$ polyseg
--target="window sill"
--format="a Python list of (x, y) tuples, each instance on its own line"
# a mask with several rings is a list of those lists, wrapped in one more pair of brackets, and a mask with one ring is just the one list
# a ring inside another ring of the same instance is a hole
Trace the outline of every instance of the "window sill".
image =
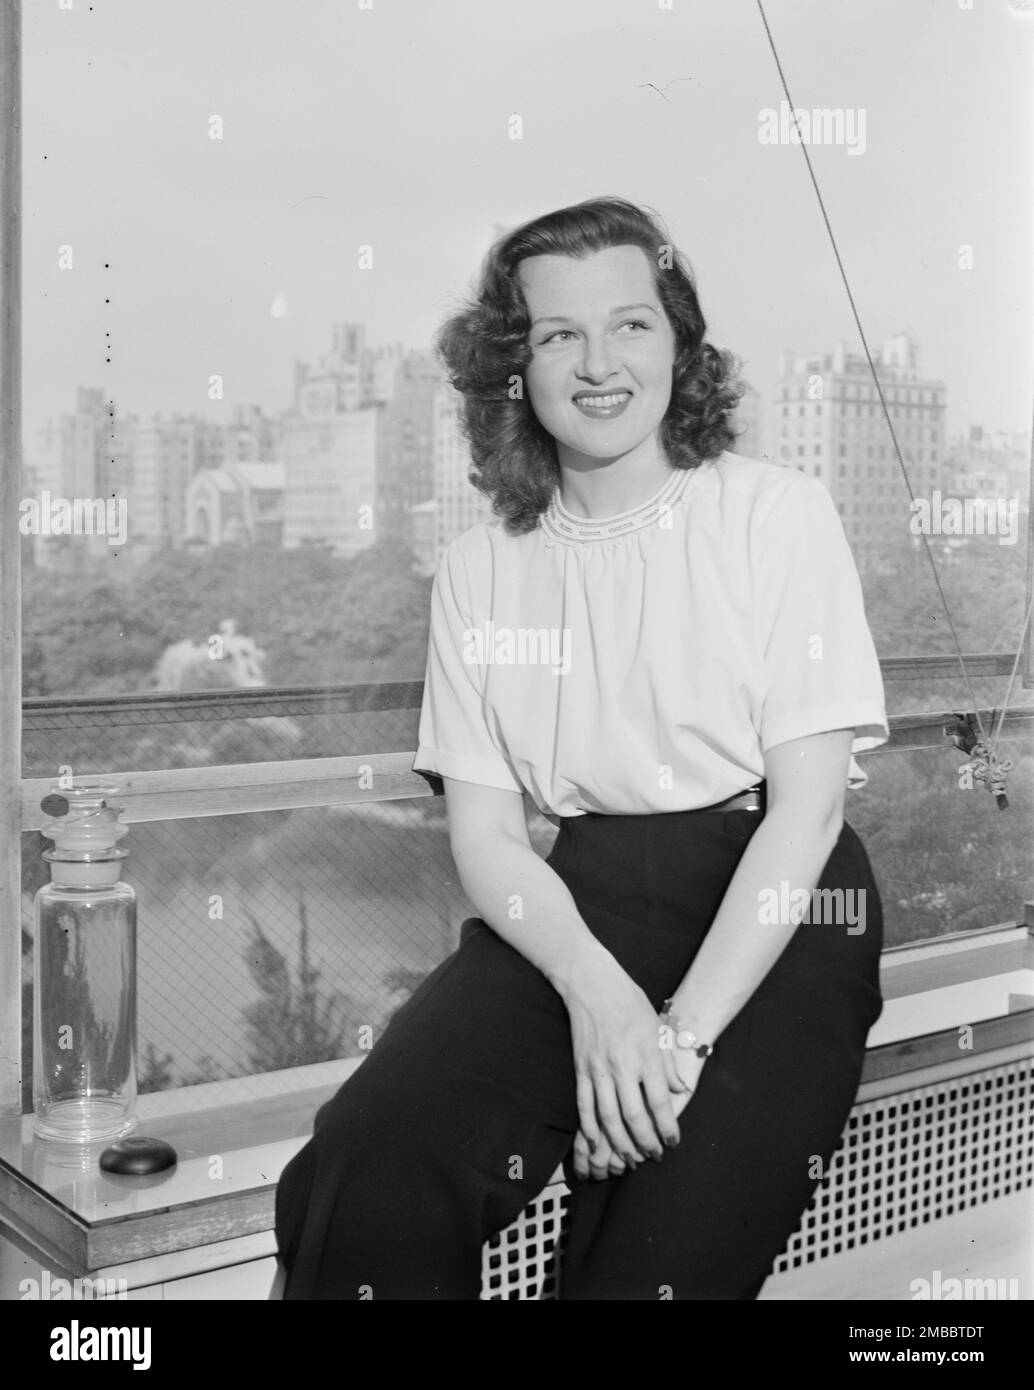
[(355, 1058), (268, 1074), (261, 1078), (262, 1096), (255, 1099), (256, 1078), (248, 1077), (141, 1096), (136, 1133), (160, 1137), (174, 1146), (180, 1162), (169, 1172), (146, 1177), (116, 1177), (102, 1172), (96, 1164), (103, 1144), (82, 1148), (41, 1141), (34, 1136), (32, 1115), (0, 1121), (0, 1225), (57, 1271), (126, 1278), (130, 1288), (214, 1267), (205, 1250), (248, 1239), (247, 1251), (227, 1249), (228, 1263), (272, 1253), (273, 1199), (279, 1174), (310, 1133), (313, 1113), (362, 1061)]

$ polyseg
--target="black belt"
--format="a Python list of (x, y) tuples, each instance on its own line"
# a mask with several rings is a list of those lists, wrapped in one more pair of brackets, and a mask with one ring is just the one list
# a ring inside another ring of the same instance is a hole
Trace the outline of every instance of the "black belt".
[[(738, 810), (763, 811), (765, 806), (765, 785), (763, 783), (734, 795), (718, 803), (673, 814), (693, 814), (707, 812), (726, 812)], [(619, 813), (583, 812), (578, 817), (549, 815), (545, 817), (558, 826), (563, 825), (565, 821), (584, 818), (589, 819), (597, 819), (612, 818)]]
[(763, 807), (763, 788), (759, 786), (737, 794), (718, 803), (697, 809), (704, 812), (726, 812), (736, 810), (744, 810), (761, 811)]

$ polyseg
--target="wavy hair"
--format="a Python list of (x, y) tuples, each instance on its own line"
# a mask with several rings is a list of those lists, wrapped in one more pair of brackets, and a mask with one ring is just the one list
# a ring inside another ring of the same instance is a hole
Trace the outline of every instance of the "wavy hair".
[(537, 217), (499, 238), (486, 254), (471, 300), (440, 327), (434, 345), (451, 385), (461, 394), (460, 426), (470, 446), (473, 465), (469, 481), (486, 495), (512, 535), (532, 531), (548, 505), (560, 475), (555, 442), (522, 394), (512, 389), (531, 359), (530, 320), (516, 269), (528, 257), (546, 254), (583, 257), (606, 248), (635, 245), (647, 253), (658, 298), (674, 330), (675, 348), (671, 400), (659, 428), (659, 444), (673, 467), (690, 469), (732, 447), (737, 437), (730, 418), (745, 388), (738, 377), (739, 360), (705, 341), (706, 328), (692, 272), (656, 218), (625, 199), (604, 196)]

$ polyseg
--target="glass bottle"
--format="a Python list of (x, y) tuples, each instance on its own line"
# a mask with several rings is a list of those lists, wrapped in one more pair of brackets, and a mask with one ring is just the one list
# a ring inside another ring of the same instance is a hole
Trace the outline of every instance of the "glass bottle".
[(136, 1126), (136, 894), (130, 885), (120, 880), (120, 865), (128, 852), (117, 844), (129, 831), (116, 820), (124, 807), (109, 800), (119, 789), (106, 783), (83, 783), (66, 789), (58, 783), (40, 805), (49, 817), (41, 832), (55, 847), (42, 852), (51, 867), (51, 881), (37, 892), (35, 902), (34, 1003), (34, 1132), (42, 1138), (80, 1143), (117, 1139)]

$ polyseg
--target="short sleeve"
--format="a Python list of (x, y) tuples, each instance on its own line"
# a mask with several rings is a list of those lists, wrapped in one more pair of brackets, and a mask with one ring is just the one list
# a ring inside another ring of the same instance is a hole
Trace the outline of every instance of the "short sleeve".
[[(833, 499), (821, 481), (801, 476), (783, 489), (758, 524), (755, 536), (755, 602), (764, 681), (760, 728), (762, 750), (796, 738), (840, 728), (854, 728), (852, 754), (879, 746), (889, 738), (883, 683), (876, 651), (866, 617), (860, 579)], [(852, 758), (848, 785), (858, 788), (868, 779)]]
[(419, 727), (418, 746), (412, 768), (472, 783), (521, 792), (525, 791), (496, 741), (486, 718), (481, 680), (483, 667), (463, 659), (473, 625), (469, 600), (470, 580), (464, 560), (454, 543), (447, 548), (437, 568), (432, 588), (426, 672)]

